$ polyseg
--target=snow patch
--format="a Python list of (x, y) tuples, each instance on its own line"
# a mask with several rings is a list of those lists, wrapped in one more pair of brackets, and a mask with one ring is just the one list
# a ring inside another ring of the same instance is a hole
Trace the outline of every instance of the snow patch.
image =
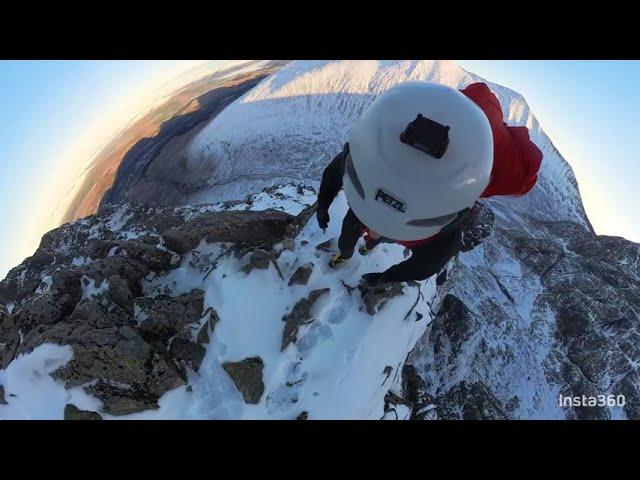
[(83, 274), (80, 281), (82, 290), (82, 299), (99, 297), (107, 293), (109, 288), (109, 284), (107, 280), (103, 280), (99, 286), (96, 286), (96, 281), (90, 278)]
[(65, 404), (71, 403), (84, 410), (98, 410), (101, 405), (97, 400), (84, 393), (80, 386), (65, 391), (63, 383), (52, 378), (51, 373), (67, 364), (73, 357), (73, 349), (69, 346), (62, 346), (51, 344), (42, 344), (28, 354), (19, 356), (10, 363), (6, 369), (0, 371), (0, 385), (4, 386), (6, 405), (0, 405), (0, 419), (17, 419), (30, 420), (53, 419), (63, 420)]
[[(374, 317), (364, 311), (358, 290), (349, 293), (342, 282), (355, 287), (363, 273), (382, 270), (404, 258), (402, 247), (389, 245), (364, 257), (356, 257), (342, 269), (332, 270), (327, 266), (331, 253), (317, 250), (316, 245), (339, 236), (341, 219), (348, 209), (342, 192), (331, 207), (332, 223), (325, 234), (312, 219), (297, 238), (295, 252), (284, 250), (277, 260), (283, 279), (272, 263), (267, 269), (255, 269), (247, 274), (240, 271), (245, 259), (236, 257), (222, 244), (202, 244), (185, 256), (177, 269), (145, 283), (144, 288), (149, 295), (170, 291), (175, 295), (197, 288), (205, 290), (204, 309), (213, 308), (221, 319), (216, 325), (198, 374), (191, 373), (189, 379), (190, 388), (181, 387), (165, 394), (160, 401), (160, 409), (118, 418), (293, 419), (304, 412), (312, 419), (350, 418), (379, 419), (384, 416), (384, 397), (394, 383), (398, 381), (404, 360), (432, 318), (428, 305), (435, 293), (435, 279), (419, 283), (423, 298), (416, 303), (418, 288), (406, 286), (404, 295), (390, 299)], [(258, 404), (248, 405), (222, 366), (224, 362), (237, 362), (250, 357), (260, 357), (264, 363), (263, 376), (264, 391)], [(321, 297), (311, 310), (312, 321), (299, 329), (296, 341), (281, 351), (285, 315), (312, 290), (330, 288), (329, 292)], [(306, 286), (287, 287), (287, 281), (298, 265), (313, 263), (315, 273)], [(269, 207), (273, 200), (267, 200), (261, 206)], [(215, 260), (215, 269), (206, 267)], [(405, 319), (412, 308), (414, 313)]]

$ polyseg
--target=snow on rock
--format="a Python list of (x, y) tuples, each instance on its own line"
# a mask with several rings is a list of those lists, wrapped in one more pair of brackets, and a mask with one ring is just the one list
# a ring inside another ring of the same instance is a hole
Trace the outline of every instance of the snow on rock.
[[(324, 235), (312, 220), (295, 240), (295, 251), (283, 250), (277, 261), (278, 268), (255, 269), (246, 275), (240, 271), (244, 259), (226, 258), (205, 280), (199, 270), (191, 266), (188, 256), (179, 268), (153, 281), (147, 288), (153, 289), (168, 285), (183, 285), (186, 277), (205, 291), (205, 308), (215, 309), (220, 320), (216, 325), (198, 376), (190, 378), (191, 392), (182, 394), (181, 418), (197, 418), (294, 419), (304, 412), (308, 419), (347, 418), (378, 419), (384, 416), (384, 399), (395, 377), (399, 377), (405, 358), (432, 318), (428, 305), (435, 292), (435, 280), (424, 282), (420, 287), (423, 295), (409, 318), (405, 318), (417, 298), (418, 287), (404, 287), (404, 294), (390, 299), (375, 316), (368, 315), (358, 289), (350, 292), (341, 282), (354, 287), (363, 273), (380, 270), (404, 258), (402, 248), (396, 245), (383, 246), (379, 252), (354, 260), (343, 269), (334, 271), (327, 266), (331, 253), (318, 251), (315, 246), (323, 241), (337, 239), (340, 223), (334, 222)], [(284, 341), (287, 321), (299, 302), (314, 292), (323, 292), (315, 298), (290, 342)], [(288, 280), (298, 265), (314, 264), (314, 270), (307, 284), (288, 286)], [(235, 369), (246, 373), (250, 368), (229, 366), (246, 364), (259, 366), (238, 385), (228, 373)], [(332, 207), (331, 214), (338, 218), (345, 214), (347, 207), (342, 193)], [(127, 418), (163, 418), (162, 405), (160, 410), (145, 412)], [(202, 254), (216, 245), (200, 245), (197, 250)], [(260, 370), (262, 379), (255, 377)], [(417, 322), (418, 312), (423, 317)], [(392, 373), (384, 375), (389, 367)]]
[[(367, 256), (357, 256), (336, 270), (328, 268), (347, 206), (342, 192), (331, 207), (329, 229), (323, 233), (314, 220), (307, 222), (323, 168), (341, 148), (351, 124), (377, 95), (398, 82), (418, 79), (436, 81), (458, 88), (482, 79), (447, 61), (297, 61), (271, 75), (213, 119), (191, 143), (188, 166), (212, 187), (191, 196), (190, 205), (173, 209), (121, 205), (46, 233), (38, 250), (0, 282), (0, 418), (95, 417), (94, 412), (106, 419), (229, 419), (640, 418), (640, 274), (640, 246), (616, 237), (596, 236), (590, 227), (572, 170), (546, 136), (521, 95), (487, 81), (500, 100), (508, 123), (527, 126), (544, 156), (537, 186), (525, 197), (483, 200), (495, 215), (494, 233), (472, 252), (462, 253), (450, 263), (446, 276), (362, 293), (356, 286), (362, 274), (382, 270), (406, 258), (402, 246), (383, 243)], [(626, 395), (627, 403), (617, 408), (565, 407), (558, 405), (558, 396)]]
[(72, 404), (83, 409), (94, 410), (101, 406), (99, 402), (84, 393), (80, 388), (65, 390), (63, 382), (54, 380), (49, 374), (68, 363), (73, 357), (72, 347), (49, 344), (42, 344), (28, 354), (19, 356), (4, 370), (0, 370), (0, 384), (4, 388), (5, 404), (0, 403), (0, 419), (22, 419), (26, 420), (63, 419), (65, 405)]
[[(365, 257), (356, 256), (339, 270), (327, 266), (333, 252), (316, 249), (316, 245), (327, 242), (335, 247), (341, 224), (336, 221), (324, 233), (309, 216), (309, 206), (315, 199), (309, 186), (284, 185), (231, 204), (204, 206), (176, 209), (113, 208), (109, 215), (93, 218), (91, 222), (74, 222), (46, 238), (39, 256), (51, 245), (66, 245), (67, 256), (47, 264), (24, 264), (12, 272), (0, 292), (18, 278), (41, 278), (41, 288), (11, 294), (23, 297), (0, 331), (4, 352), (18, 351), (16, 358), (2, 356), (6, 365), (0, 374), (8, 404), (0, 406), (1, 418), (92, 418), (115, 419), (338, 419), (389, 419), (389, 397), (401, 394), (402, 369), (406, 358), (432, 318), (431, 306), (436, 296), (435, 280), (363, 291), (356, 288), (362, 274), (383, 269), (404, 259), (404, 248), (386, 243)], [(217, 235), (240, 235), (232, 230), (247, 227), (236, 218), (247, 217), (269, 220), (279, 208), (301, 214), (297, 217), (282, 213), (290, 224), (267, 243), (219, 241)], [(342, 192), (331, 207), (332, 218), (340, 219), (348, 208)], [(33, 317), (33, 306), (44, 298), (55, 307)], [(176, 255), (169, 247), (177, 237), (181, 253), (177, 263), (169, 261)], [(301, 266), (306, 269), (305, 281), (288, 283)], [(410, 408), (397, 405), (395, 411), (408, 418)], [(79, 254), (89, 259), (87, 264), (74, 262)], [(13, 335), (21, 325), (26, 335)], [(136, 231), (138, 240), (131, 240), (131, 231)]]
[[(496, 231), (480, 248), (459, 256), (450, 272), (450, 294), (409, 360), (426, 383), (418, 389), (436, 404), (429, 415), (451, 418), (636, 418), (640, 409), (640, 382), (637, 371), (638, 355), (628, 340), (639, 331), (638, 302), (624, 292), (638, 290), (638, 275), (627, 271), (636, 257), (634, 244), (621, 242), (613, 247), (626, 253), (624, 259), (597, 260), (592, 251), (604, 252), (613, 242), (595, 235), (586, 216), (572, 169), (545, 134), (522, 95), (459, 68), (455, 63), (442, 61), (297, 61), (276, 72), (234, 103), (208, 124), (190, 144), (190, 166), (208, 176), (212, 189), (204, 196), (232, 198), (236, 189), (250, 190), (271, 182), (292, 178), (310, 184), (317, 181), (326, 165), (347, 140), (350, 126), (377, 95), (399, 82), (425, 79), (458, 88), (484, 80), (499, 99), (508, 125), (525, 125), (544, 156), (536, 186), (525, 197), (494, 198), (483, 201), (495, 214)], [(623, 409), (569, 409), (558, 406), (558, 395), (616, 393), (624, 391), (631, 400)], [(601, 331), (608, 318), (620, 318), (614, 333)], [(601, 302), (602, 291), (610, 291), (605, 305)]]
[[(450, 271), (450, 286), (437, 314), (408, 360), (425, 382), (423, 390), (434, 397), (439, 418), (612, 419), (638, 418), (640, 407), (638, 364), (640, 353), (634, 339), (640, 338), (640, 275), (636, 266), (640, 255), (640, 246), (621, 238), (596, 236), (574, 222), (532, 222), (534, 233), (499, 227), (474, 251), (461, 254)], [(609, 407), (569, 407), (558, 404), (561, 396), (624, 395), (626, 404)], [(488, 406), (491, 417), (483, 413), (483, 406)]]

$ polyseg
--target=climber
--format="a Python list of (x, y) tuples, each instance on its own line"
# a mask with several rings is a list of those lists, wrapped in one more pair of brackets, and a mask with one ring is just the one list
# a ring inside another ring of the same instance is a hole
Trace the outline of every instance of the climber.
[(319, 227), (326, 229), (330, 220), (328, 210), (339, 190), (344, 187), (349, 209), (344, 218), (338, 244), (340, 252), (331, 259), (330, 266), (334, 268), (351, 258), (359, 238), (364, 235), (364, 243), (358, 251), (364, 256), (382, 242), (395, 242), (411, 249), (411, 257), (383, 272), (363, 274), (362, 285), (369, 287), (386, 283), (425, 279), (437, 273), (459, 252), (472, 250), (491, 231), (478, 219), (481, 209), (477, 199), (500, 195), (522, 196), (534, 187), (543, 154), (530, 139), (527, 127), (508, 126), (504, 123), (500, 103), (485, 83), (474, 83), (460, 91), (443, 85), (427, 82), (407, 82), (395, 86), (379, 96), (353, 125), (348, 142), (323, 173), (316, 214)]

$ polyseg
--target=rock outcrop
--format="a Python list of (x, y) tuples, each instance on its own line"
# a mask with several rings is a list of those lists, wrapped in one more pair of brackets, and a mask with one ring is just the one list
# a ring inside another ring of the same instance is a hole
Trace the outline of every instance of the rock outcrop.
[(89, 421), (102, 420), (102, 417), (98, 413), (91, 411), (87, 411), (78, 409), (75, 405), (71, 404), (66, 404), (64, 411), (64, 420), (74, 420)]
[[(638, 373), (640, 329), (640, 245), (618, 237), (598, 236), (578, 223), (542, 221), (524, 218), (529, 228), (507, 228), (499, 222), (494, 234), (477, 250), (461, 256), (450, 274), (448, 292), (427, 332), (408, 359), (424, 379), (426, 391), (435, 397), (439, 415), (448, 418), (562, 418), (579, 419), (640, 418), (640, 377)], [(560, 406), (559, 396), (570, 397), (625, 396), (624, 406)]]
[(264, 392), (264, 385), (262, 377), (262, 372), (264, 367), (264, 363), (260, 357), (251, 357), (238, 362), (225, 362), (222, 366), (234, 383), (239, 392), (241, 393), (246, 404), (257, 404), (260, 400)]
[(311, 291), (307, 297), (300, 300), (294, 305), (291, 312), (282, 318), (285, 323), (281, 346), (282, 351), (290, 344), (297, 340), (297, 334), (300, 327), (313, 321), (311, 310), (320, 297), (324, 294), (328, 293), (330, 289), (326, 288)]
[(291, 277), (288, 283), (289, 286), (296, 285), (306, 285), (313, 271), (314, 266), (312, 263), (308, 263), (299, 267), (298, 267)]
[[(52, 374), (68, 388), (79, 386), (102, 402), (104, 412), (113, 415), (124, 415), (158, 407), (158, 399), (166, 392), (187, 383), (188, 370), (197, 372), (206, 352), (205, 348), (219, 318), (216, 312), (203, 309), (204, 292), (196, 288), (184, 293), (145, 291), (145, 284), (158, 275), (165, 274), (178, 266), (184, 254), (193, 250), (202, 242), (228, 242), (243, 248), (266, 253), (270, 260), (274, 245), (292, 237), (299, 230), (301, 218), (278, 211), (213, 211), (195, 208), (167, 208), (145, 209), (141, 206), (106, 207), (105, 213), (67, 224), (46, 234), (34, 255), (12, 270), (0, 284), (0, 368), (4, 369), (18, 355), (29, 353), (44, 342), (73, 347), (73, 359)], [(252, 380), (242, 389), (251, 401), (259, 398), (257, 384)], [(234, 372), (255, 371), (256, 362), (250, 358), (249, 366), (230, 367)], [(67, 417), (83, 417), (69, 405)]]

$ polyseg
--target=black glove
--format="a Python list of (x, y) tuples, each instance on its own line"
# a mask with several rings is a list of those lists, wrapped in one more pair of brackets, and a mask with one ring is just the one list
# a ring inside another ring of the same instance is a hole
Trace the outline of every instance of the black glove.
[(360, 282), (362, 286), (369, 287), (374, 287), (385, 283), (383, 280), (383, 273), (369, 273), (363, 275)]
[(460, 251), (467, 252), (472, 250), (484, 240), (484, 238), (492, 231), (480, 225), (460, 230), (459, 237)]
[(322, 207), (318, 207), (316, 213), (318, 224), (322, 230), (326, 229), (330, 220), (329, 214), (327, 209)]
[(458, 238), (460, 250), (464, 252), (470, 251), (480, 244), (484, 239), (490, 235), (493, 229), (494, 215), (490, 209), (478, 203), (472, 209), (467, 217), (460, 227)]

